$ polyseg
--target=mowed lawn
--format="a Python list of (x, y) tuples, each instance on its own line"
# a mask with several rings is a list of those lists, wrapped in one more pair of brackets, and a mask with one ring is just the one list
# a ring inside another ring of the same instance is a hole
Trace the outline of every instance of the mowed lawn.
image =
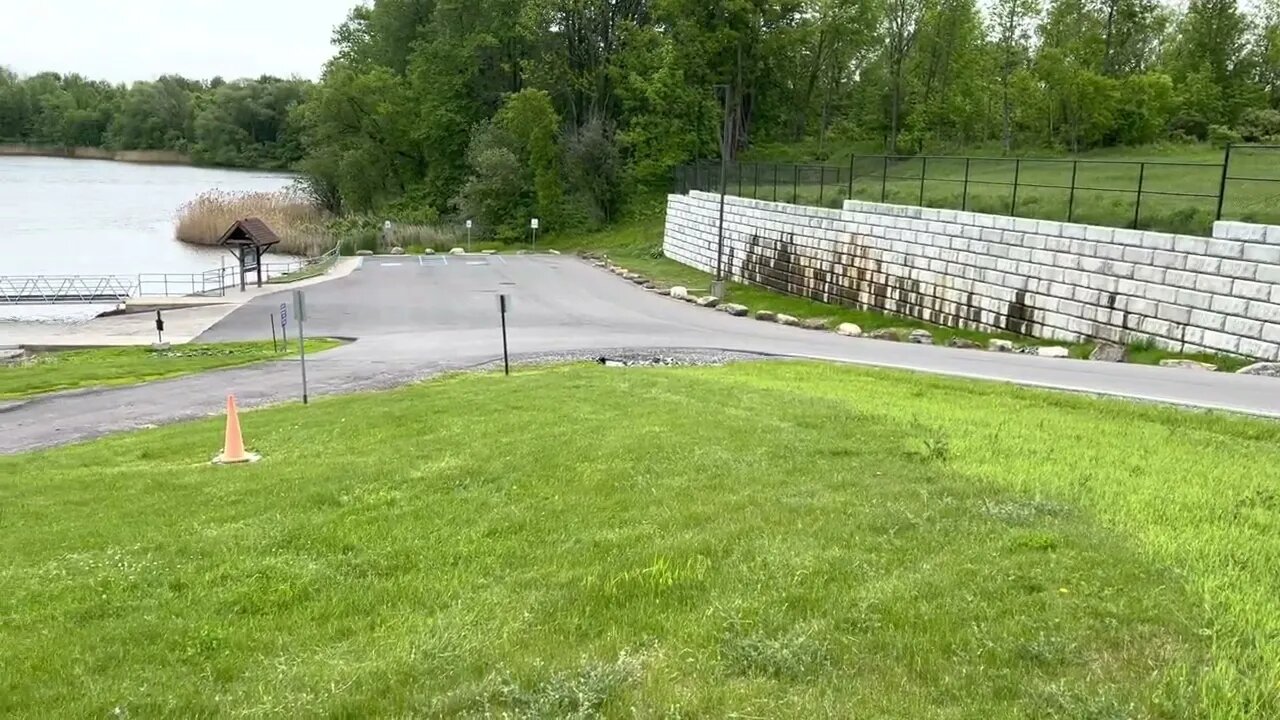
[(248, 444), (266, 457), (253, 467), (210, 467), (223, 427), (215, 419), (0, 460), (0, 715), (53, 717), (374, 716), (1023, 718), (1280, 718), (1280, 424), (879, 370), (778, 362), (713, 368), (625, 370), (578, 366), (454, 378), (406, 389), (243, 415)]
[[(13, 364), (0, 364), (0, 400), (28, 397), (53, 392), (94, 387), (128, 385), (216, 369), (296, 356), (298, 349), (296, 338), (290, 343), (254, 342), (176, 345), (166, 350), (154, 350), (149, 347), (115, 347), (40, 353)], [(335, 347), (339, 341), (321, 338), (306, 340), (307, 352), (317, 352)]]

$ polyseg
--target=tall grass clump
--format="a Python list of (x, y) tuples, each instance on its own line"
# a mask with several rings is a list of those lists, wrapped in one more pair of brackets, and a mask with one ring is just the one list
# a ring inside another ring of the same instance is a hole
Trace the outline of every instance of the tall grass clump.
[(281, 243), (275, 248), (276, 252), (298, 255), (316, 255), (331, 249), (335, 241), (326, 226), (329, 214), (298, 193), (289, 191), (271, 192), (232, 192), (215, 190), (203, 193), (181, 207), (178, 212), (175, 235), (179, 241), (203, 245), (216, 245), (228, 228), (239, 219), (260, 218), (279, 236)]

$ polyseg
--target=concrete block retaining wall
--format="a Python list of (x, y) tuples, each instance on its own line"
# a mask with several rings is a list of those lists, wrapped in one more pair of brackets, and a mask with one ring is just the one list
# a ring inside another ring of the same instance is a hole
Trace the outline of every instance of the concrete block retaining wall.
[[(1069, 341), (1102, 340), (1127, 343), (1147, 338), (1174, 351), (1229, 353), (1265, 360), (1280, 360), (1280, 227), (1232, 222), (1217, 222), (1212, 238), (1120, 229), (929, 208), (846, 200), (843, 210), (728, 197), (725, 212), (725, 271), (730, 278), (830, 303), (869, 308), (939, 324)], [(699, 192), (669, 196), (663, 253), (680, 262), (712, 273), (715, 269), (719, 203), (717, 195)]]

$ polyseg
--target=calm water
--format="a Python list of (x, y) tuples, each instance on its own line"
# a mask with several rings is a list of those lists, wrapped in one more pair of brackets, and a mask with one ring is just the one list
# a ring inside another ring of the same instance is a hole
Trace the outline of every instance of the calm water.
[[(292, 179), (282, 174), (48, 158), (0, 157), (0, 275), (181, 273), (198, 272), (220, 266), (225, 250), (186, 245), (173, 239), (175, 215), (181, 205), (207, 190), (270, 191), (284, 188)], [(81, 319), (94, 314), (102, 308), (18, 308), (0, 305), (0, 319)]]

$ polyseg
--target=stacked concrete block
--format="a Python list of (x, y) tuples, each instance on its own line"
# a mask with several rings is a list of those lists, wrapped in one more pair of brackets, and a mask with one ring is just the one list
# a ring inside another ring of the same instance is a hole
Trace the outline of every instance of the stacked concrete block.
[[(983, 330), (998, 330), (1066, 341), (1103, 340), (1122, 343), (1149, 338), (1163, 347), (1186, 352), (1222, 352), (1269, 360), (1280, 359), (1280, 227), (1233, 222), (1217, 222), (1211, 238), (1101, 227), (958, 211), (849, 201), (841, 211), (728, 196), (724, 210), (724, 271), (728, 277), (828, 302), (869, 308), (939, 323)], [(695, 193), (670, 196), (663, 251), (673, 259), (711, 273), (716, 269), (720, 200), (716, 194)]]

